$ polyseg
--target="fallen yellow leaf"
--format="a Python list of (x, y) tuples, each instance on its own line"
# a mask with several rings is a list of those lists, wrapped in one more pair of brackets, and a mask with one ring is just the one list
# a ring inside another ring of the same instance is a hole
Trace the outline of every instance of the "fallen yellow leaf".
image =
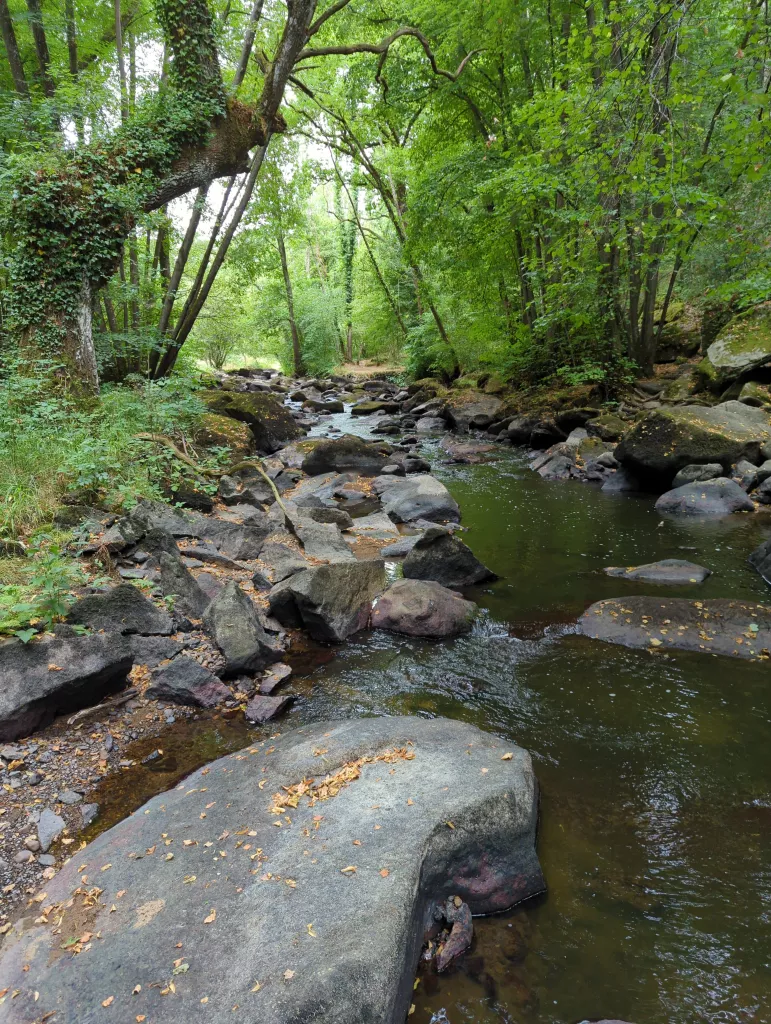
[(209, 924), (213, 923), (216, 919), (216, 909), (212, 907), (210, 914), (204, 919), (204, 923)]
[(109, 1007), (113, 1002), (114, 1000), (114, 996), (110, 996), (102, 1002), (102, 1006), (105, 1008)]
[(356, 866), (350, 865), (342, 869), (341, 868), (341, 873), (355, 873), (357, 869), (356, 870)]
[(512, 760), (513, 758), (513, 754), (512, 752), (508, 752), (502, 756), (500, 760)]

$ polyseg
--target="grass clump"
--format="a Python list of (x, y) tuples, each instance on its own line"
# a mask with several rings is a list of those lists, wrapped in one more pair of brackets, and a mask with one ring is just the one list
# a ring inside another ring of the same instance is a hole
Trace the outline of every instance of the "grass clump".
[[(34, 372), (19, 372), (13, 366), (0, 367), (0, 539), (12, 539), (29, 536), (52, 521), (55, 510), (64, 502), (98, 505), (114, 512), (129, 508), (142, 497), (161, 499), (175, 492), (183, 481), (194, 481), (199, 489), (208, 485), (164, 446), (135, 438), (140, 433), (162, 434), (173, 439), (180, 448), (188, 448), (188, 440), (206, 409), (196, 394), (196, 382), (183, 376), (152, 383), (138, 376), (120, 385), (106, 386), (100, 398), (85, 405), (55, 387), (51, 368), (39, 363)], [(225, 450), (209, 455), (209, 468), (225, 457)]]

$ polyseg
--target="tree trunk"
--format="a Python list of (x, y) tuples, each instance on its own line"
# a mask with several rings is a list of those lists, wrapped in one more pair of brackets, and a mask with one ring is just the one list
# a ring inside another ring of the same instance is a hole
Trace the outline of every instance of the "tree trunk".
[[(85, 388), (95, 387), (96, 362), (82, 354), (93, 349), (89, 317), (74, 317), (71, 311), (80, 305), (83, 288), (93, 292), (110, 280), (140, 210), (152, 211), (195, 188), (207, 185), (217, 178), (249, 172), (245, 194), (251, 195), (267, 142), (273, 132), (287, 127), (280, 113), (285, 87), (308, 37), (317, 0), (294, 0), (289, 5), (277, 49), (268, 62), (261, 94), (253, 106), (227, 97), (220, 70), (215, 33), (207, 0), (185, 0), (185, 4), (159, 4), (156, 9), (171, 57), (168, 83), (159, 96), (152, 123), (144, 117), (136, 124), (130, 115), (113, 143), (102, 137), (92, 146), (56, 151), (48, 163), (29, 171), (20, 171), (14, 184), (12, 235), (17, 243), (11, 262), (12, 318), (18, 337), (33, 348), (60, 356), (72, 372), (83, 370)], [(208, 294), (236, 229), (228, 230), (176, 346), (178, 351)], [(137, 196), (135, 217), (127, 216), (125, 206), (105, 204), (102, 197), (112, 189), (123, 190), (130, 183)], [(42, 47), (46, 39), (39, 16), (41, 0), (25, 0), (31, 13), (40, 67), (48, 66)], [(42, 234), (67, 240), (66, 247), (53, 254), (38, 243)], [(115, 31), (122, 33), (119, 5), (116, 1)], [(130, 97), (124, 85), (121, 102), (124, 110)], [(147, 133), (154, 135), (156, 145), (146, 146)], [(83, 341), (73, 345), (72, 338), (81, 332)], [(238, 209), (237, 220), (243, 215), (245, 204)]]
[(303, 364), (299, 333), (295, 317), (294, 304), (292, 286), (288, 265), (284, 237), (280, 228), (277, 234), (277, 240), (287, 299), (288, 313), (292, 342), (294, 371), (296, 377), (300, 377), (303, 372)]
[(49, 98), (53, 98), (55, 91), (55, 84), (50, 72), (50, 57), (42, 15), (40, 0), (26, 0), (31, 28), (40, 72), (40, 77), (44, 93)]
[(29, 97), (29, 90), (27, 82), (10, 11), (6, 0), (0, 0), (0, 31), (2, 35), (12, 76), (17, 93), (24, 97)]
[[(76, 311), (67, 316), (62, 316), (56, 325), (62, 338), (58, 374), (80, 394), (98, 394), (99, 380), (93, 336), (93, 291), (88, 277), (84, 274), (81, 278)], [(21, 348), (32, 362), (44, 355), (38, 346), (36, 334), (32, 329), (24, 332), (21, 339)]]

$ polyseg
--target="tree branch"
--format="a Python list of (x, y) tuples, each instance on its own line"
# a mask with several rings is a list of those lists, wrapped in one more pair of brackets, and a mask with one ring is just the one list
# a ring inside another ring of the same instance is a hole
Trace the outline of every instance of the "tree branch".
[(347, 6), (350, 0), (338, 0), (333, 4), (312, 23), (307, 34), (309, 38), (317, 33), (324, 23), (335, 14)]
[(413, 27), (401, 27), (379, 43), (368, 43), (364, 42), (341, 46), (333, 46), (303, 49), (297, 59), (301, 60), (330, 55), (352, 55), (358, 53), (372, 53), (381, 55), (375, 80), (379, 80), (391, 46), (400, 38), (407, 36), (415, 38), (419, 41), (430, 63), (433, 73), (444, 77), (453, 82), (457, 81), (469, 60), (482, 50), (473, 50), (462, 59), (455, 73), (439, 67), (428, 39), (421, 31)]

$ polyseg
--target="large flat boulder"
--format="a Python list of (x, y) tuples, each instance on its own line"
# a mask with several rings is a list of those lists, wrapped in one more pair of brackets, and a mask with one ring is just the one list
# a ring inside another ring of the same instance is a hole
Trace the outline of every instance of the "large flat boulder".
[(219, 1024), (237, 1019), (274, 1024), (305, 1021), (317, 1024), (402, 1024), (407, 1017), (422, 940), (438, 904), (458, 895), (475, 915), (501, 911), (545, 889), (536, 854), (537, 786), (528, 752), (462, 722), (397, 717), (322, 723), (298, 729), (214, 762), (176, 788), (155, 798), (77, 853), (46, 886), (46, 896), (7, 935), (0, 963), (3, 986), (19, 993), (0, 1007), (0, 1021), (49, 1020), (69, 1024), (106, 1020), (172, 1024)]
[(202, 391), (200, 396), (212, 412), (246, 423), (253, 434), (256, 447), (261, 451), (270, 454), (281, 449), (286, 442), (302, 436), (303, 431), (281, 399), (275, 395), (264, 392), (236, 392), (224, 391)]
[(771, 362), (771, 302), (766, 302), (747, 311), (733, 318), (720, 332), (707, 350), (707, 357), (714, 371), (716, 382), (722, 386), (750, 371), (757, 369), (767, 363)]
[(340, 473), (352, 471), (363, 476), (377, 476), (390, 457), (381, 450), (382, 446), (374, 445), (355, 435), (344, 435), (340, 437), (320, 441), (305, 457), (302, 462), (302, 470), (311, 476), (332, 472)]
[(405, 577), (410, 579), (435, 581), (445, 587), (454, 588), (462, 588), (497, 578), (495, 574), (479, 561), (468, 546), (462, 541), (440, 527), (429, 528), (416, 542), (403, 563), (403, 572)]
[(477, 604), (464, 599), (454, 591), (432, 581), (402, 579), (394, 583), (382, 596), (377, 599), (373, 608), (371, 624), (373, 628), (414, 636), (437, 638), (456, 636), (470, 631), (478, 610)]
[(746, 458), (755, 464), (760, 463), (762, 446), (771, 439), (771, 421), (763, 410), (749, 407), (740, 402), (730, 401), (710, 408), (691, 405), (663, 408), (651, 411), (627, 433), (615, 451), (616, 458), (633, 471), (645, 482), (669, 484), (680, 470), (697, 463), (720, 464), (726, 473), (734, 463)]
[(91, 595), (77, 601), (70, 609), (67, 616), (68, 622), (85, 626), (97, 631), (102, 630), (107, 633), (150, 635), (169, 635), (174, 631), (171, 617), (166, 612), (159, 609), (132, 584), (126, 582), (104, 593)]
[(380, 496), (384, 511), (396, 522), (406, 523), (421, 519), (433, 522), (460, 522), (460, 509), (443, 483), (428, 474), (412, 474), (406, 477), (380, 476), (373, 483), (373, 490)]
[(291, 576), (273, 588), (269, 596), (271, 614), (281, 623), (290, 628), (305, 628), (316, 641), (340, 642), (368, 625), (373, 601), (385, 588), (385, 562), (378, 560), (354, 561), (315, 567)]
[(771, 607), (737, 600), (721, 599), (698, 601), (683, 598), (631, 597), (605, 600), (592, 604), (579, 621), (580, 629), (586, 636), (629, 647), (662, 650), (677, 649), (724, 655), (752, 660), (767, 659), (771, 648)]
[(712, 516), (717, 517), (730, 515), (739, 512), (754, 512), (754, 504), (743, 489), (734, 480), (722, 477), (701, 482), (688, 484), (670, 490), (661, 495), (655, 505), (656, 512), (685, 516), (707, 517)]
[(16, 639), (0, 644), (0, 740), (13, 740), (27, 735), (51, 721), (57, 715), (96, 705), (107, 695), (118, 691), (125, 685), (134, 660), (129, 640), (120, 635), (92, 635), (24, 644)]
[(249, 596), (231, 579), (223, 587), (208, 607), (204, 616), (204, 622), (224, 657), (226, 675), (254, 672), (280, 659), (281, 652), (275, 647), (263, 626), (255, 606)]

